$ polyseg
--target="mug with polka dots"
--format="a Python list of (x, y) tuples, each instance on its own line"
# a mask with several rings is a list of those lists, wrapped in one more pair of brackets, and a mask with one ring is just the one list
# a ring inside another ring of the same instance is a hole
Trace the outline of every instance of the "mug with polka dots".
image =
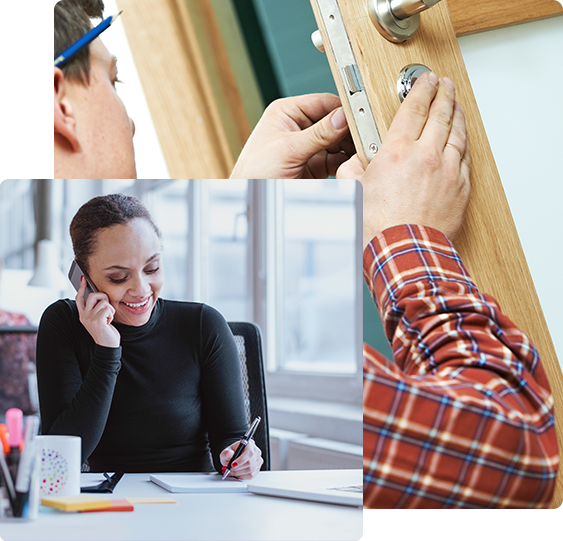
[(81, 438), (77, 436), (55, 435), (37, 436), (37, 444), (39, 455), (38, 459), (40, 490), (40, 497), (57, 496), (74, 496), (80, 494), (81, 452)]

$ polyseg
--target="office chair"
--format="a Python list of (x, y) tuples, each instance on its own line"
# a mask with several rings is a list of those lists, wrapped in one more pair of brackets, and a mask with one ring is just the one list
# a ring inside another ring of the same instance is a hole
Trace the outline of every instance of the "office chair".
[(37, 389), (35, 375), (35, 344), (37, 327), (30, 325), (0, 325), (0, 416), (4, 416), (5, 410), (11, 407), (16, 407), (20, 409), (27, 415), (38, 410)]
[(247, 419), (250, 424), (256, 416), (261, 416), (261, 422), (254, 436), (255, 443), (262, 451), (263, 464), (261, 470), (270, 470), (270, 450), (269, 427), (263, 359), (261, 335), (259, 327), (253, 323), (247, 322), (228, 322), (237, 346), (241, 367)]

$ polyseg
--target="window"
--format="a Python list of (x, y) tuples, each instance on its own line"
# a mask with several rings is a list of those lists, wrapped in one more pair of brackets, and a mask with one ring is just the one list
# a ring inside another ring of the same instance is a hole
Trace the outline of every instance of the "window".
[(282, 186), (282, 212), (275, 226), (283, 230), (281, 260), (277, 267), (284, 270), (278, 284), (282, 292), (280, 329), (278, 338), (282, 340), (282, 353), (276, 367), (281, 370), (321, 373), (352, 373), (356, 371), (354, 334), (355, 218), (355, 183), (350, 181), (327, 180), (283, 181)]
[(189, 288), (190, 284), (187, 270), (189, 257), (187, 239), (189, 231), (189, 223), (186, 210), (187, 204), (189, 180), (174, 180), (166, 184), (148, 191), (143, 199), (150, 210), (154, 221), (161, 231), (163, 242), (162, 260), (166, 278), (161, 293), (162, 297), (179, 300), (190, 300)]
[(35, 220), (33, 205), (33, 186), (31, 180), (8, 180), (0, 183), (0, 256), (3, 260), (4, 268), (21, 269), (33, 269), (34, 254)]
[(248, 260), (250, 247), (248, 243), (248, 217), (247, 188), (248, 180), (212, 180), (203, 182), (207, 187), (208, 220), (204, 227), (208, 231), (207, 239), (203, 238), (202, 242), (207, 242), (209, 246), (207, 267), (207, 302), (221, 311), (226, 319), (232, 321), (241, 321), (252, 319), (251, 308), (248, 296), (249, 287), (248, 280)]

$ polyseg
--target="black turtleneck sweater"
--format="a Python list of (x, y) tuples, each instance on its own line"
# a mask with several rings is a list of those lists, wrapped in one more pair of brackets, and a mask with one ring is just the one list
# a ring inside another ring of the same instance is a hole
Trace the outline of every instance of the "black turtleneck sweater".
[(139, 327), (114, 324), (121, 336), (121, 348), (108, 348), (97, 345), (80, 322), (75, 301), (58, 300), (45, 310), (40, 323), (37, 342), (37, 373), (43, 434), (79, 435), (82, 439), (82, 458), (89, 461), (91, 471), (160, 472), (171, 471), (212, 471), (210, 452), (216, 469), (221, 470), (218, 456), (223, 449), (241, 437), (247, 429), (239, 361), (235, 342), (224, 318), (214, 308), (198, 303), (158, 300), (147, 323)]

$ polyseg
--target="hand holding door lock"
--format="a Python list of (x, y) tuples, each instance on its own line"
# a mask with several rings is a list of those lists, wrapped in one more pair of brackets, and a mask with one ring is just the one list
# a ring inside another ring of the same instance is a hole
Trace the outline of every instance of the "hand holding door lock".
[(432, 7), (441, 0), (369, 0), (368, 6), (371, 19), (379, 32), (388, 40), (394, 42), (402, 42), (410, 38), (417, 31), (420, 21), (420, 17), (419, 13)]
[(411, 64), (404, 67), (399, 74), (397, 81), (397, 91), (399, 99), (402, 103), (412, 88), (418, 78), (425, 72), (430, 72), (431, 70), (427, 67), (421, 64)]
[[(337, 0), (314, 0), (319, 10), (320, 22), (324, 28), (328, 42), (323, 44), (323, 39), (318, 29), (311, 37), (314, 44), (321, 52), (330, 51), (336, 65), (335, 78), (339, 78), (342, 83), (341, 97), (344, 102), (348, 102), (350, 112), (357, 130), (357, 137), (354, 141), (358, 149), (363, 151), (359, 153), (368, 162), (374, 157), (381, 145), (381, 140), (365, 90), (361, 74), (358, 68)], [(410, 91), (416, 80), (421, 74), (430, 69), (420, 64), (411, 64), (402, 69), (397, 81), (397, 88), (398, 96), (401, 103)], [(398, 11), (400, 3), (400, 14), (417, 17), (418, 12), (431, 6), (441, 0), (385, 0), (396, 5)]]

